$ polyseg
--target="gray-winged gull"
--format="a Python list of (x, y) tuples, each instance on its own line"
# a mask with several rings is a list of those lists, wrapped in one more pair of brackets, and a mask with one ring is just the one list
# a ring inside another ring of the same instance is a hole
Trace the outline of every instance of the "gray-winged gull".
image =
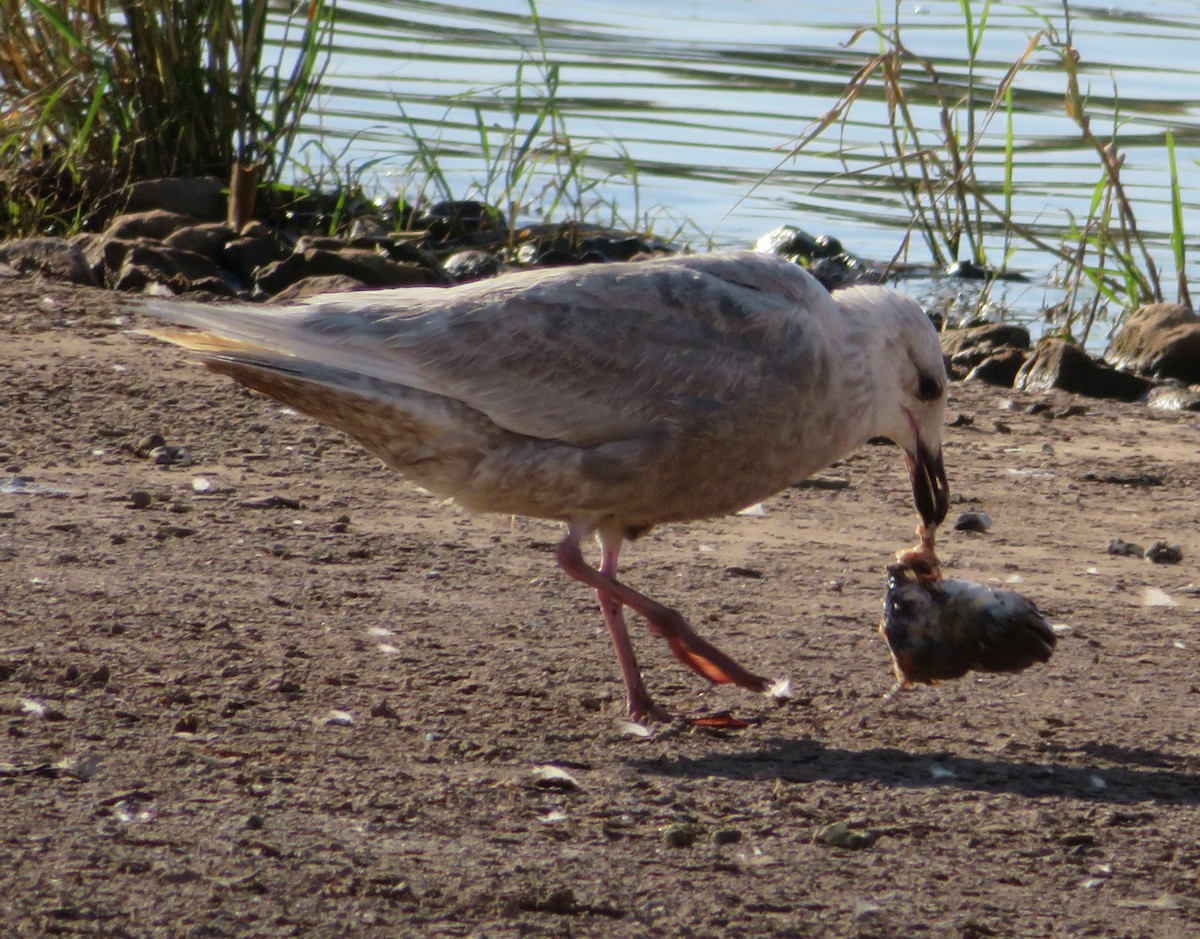
[[(202, 331), (155, 331), (157, 336), (200, 353), (206, 366), (346, 433), (412, 481), (473, 511), (528, 515), (567, 523), (556, 561), (567, 574), (595, 589), (617, 654), (632, 718), (670, 719), (645, 688), (623, 618), (624, 606), (643, 616), (681, 662), (709, 680), (765, 693), (773, 683), (747, 670), (694, 632), (680, 613), (631, 588), (616, 577), (620, 547), (658, 524), (721, 516), (760, 501), (844, 457), (874, 436), (890, 437), (906, 453), (923, 542), (906, 560), (936, 571), (933, 535), (948, 510), (948, 492), (940, 448), (947, 379), (935, 329), (915, 302), (895, 290), (867, 285), (830, 293), (800, 267), (767, 254), (738, 252), (521, 272), (450, 288), (420, 287), (317, 296), (289, 306), (213, 305), (150, 299), (142, 307), (158, 317)], [(580, 545), (591, 534), (601, 543), (600, 566), (587, 564)]]

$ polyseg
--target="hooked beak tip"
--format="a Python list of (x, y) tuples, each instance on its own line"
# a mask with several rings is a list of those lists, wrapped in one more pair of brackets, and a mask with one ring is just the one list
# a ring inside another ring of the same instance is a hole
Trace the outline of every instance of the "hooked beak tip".
[(945, 471), (941, 448), (931, 451), (918, 437), (913, 454), (906, 454), (911, 479), (915, 505), (925, 529), (932, 531), (945, 520), (949, 509), (949, 486)]

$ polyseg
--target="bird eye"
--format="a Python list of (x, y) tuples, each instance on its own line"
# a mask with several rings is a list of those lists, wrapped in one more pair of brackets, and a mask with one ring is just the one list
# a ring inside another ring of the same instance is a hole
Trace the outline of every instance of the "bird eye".
[(943, 386), (940, 380), (932, 376), (926, 374), (922, 374), (919, 379), (917, 393), (917, 397), (922, 401), (933, 401), (939, 399), (943, 393)]

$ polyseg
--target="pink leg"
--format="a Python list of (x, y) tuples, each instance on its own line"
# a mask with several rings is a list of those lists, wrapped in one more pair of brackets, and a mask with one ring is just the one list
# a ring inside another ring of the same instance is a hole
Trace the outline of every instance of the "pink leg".
[[(714, 683), (733, 683), (756, 692), (766, 692), (771, 683), (766, 679), (751, 673), (697, 634), (677, 611), (656, 602), (618, 581), (615, 576), (619, 541), (614, 547), (606, 544), (602, 570), (597, 570), (586, 563), (580, 549), (580, 540), (590, 531), (589, 527), (572, 523), (557, 550), (557, 562), (568, 575), (594, 588), (600, 597), (606, 620), (612, 633), (630, 697), (632, 710), (635, 690), (645, 694), (620, 613), (621, 605), (627, 606), (646, 618), (652, 631), (664, 637), (676, 658), (691, 669)], [(637, 680), (631, 685), (625, 662), (630, 663)], [(628, 658), (623, 655), (622, 644), (626, 650)], [(609, 618), (615, 610), (615, 619)]]
[[(645, 686), (627, 631), (622, 612), (622, 604), (602, 589), (596, 589), (597, 597), (617, 655), (618, 661), (627, 691), (628, 712), (633, 719), (638, 721), (648, 718), (668, 722), (672, 719), (670, 714), (652, 700)], [(619, 545), (604, 547), (600, 573), (611, 578), (616, 574)]]

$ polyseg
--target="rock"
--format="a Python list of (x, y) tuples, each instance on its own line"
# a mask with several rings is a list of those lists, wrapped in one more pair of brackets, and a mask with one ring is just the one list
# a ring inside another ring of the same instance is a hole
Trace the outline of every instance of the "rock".
[(1042, 392), (1056, 389), (1101, 398), (1112, 398), (1125, 401), (1136, 401), (1146, 393), (1151, 383), (1147, 380), (1112, 368), (1091, 358), (1078, 346), (1059, 339), (1044, 339), (1038, 343), (1032, 356), (1021, 368), (1014, 382), (1014, 389), (1029, 392)]
[(503, 268), (500, 260), (495, 255), (479, 250), (464, 250), (451, 255), (443, 264), (443, 269), (455, 283), (464, 283), (496, 276)]
[(1171, 545), (1162, 539), (1155, 542), (1145, 549), (1144, 555), (1145, 559), (1157, 564), (1178, 564), (1182, 559), (1183, 553), (1180, 545)]
[(205, 223), (178, 229), (164, 239), (164, 244), (170, 248), (188, 251), (202, 255), (217, 263), (221, 263), (223, 248), (234, 236), (233, 231), (223, 223)]
[(961, 260), (951, 263), (946, 269), (946, 275), (957, 279), (973, 281), (985, 281), (994, 277), (995, 273), (992, 269), (983, 267), (970, 260)]
[(1110, 540), (1107, 546), (1107, 553), (1111, 555), (1120, 556), (1135, 556), (1139, 557), (1144, 556), (1144, 548), (1139, 544), (1127, 542), (1120, 538)]
[(374, 287), (427, 285), (440, 284), (441, 280), (417, 264), (393, 261), (385, 255), (369, 249), (353, 248), (334, 250), (323, 248), (310, 248), (301, 253), (294, 253), (279, 261), (267, 265), (256, 273), (257, 285), (265, 291), (273, 294), (305, 277), (324, 275), (346, 275)]
[(54, 280), (62, 280), (77, 284), (94, 286), (98, 284), (84, 251), (80, 245), (67, 239), (47, 237), (34, 237), (13, 240), (0, 245), (0, 263), (8, 264), (17, 271), (23, 273), (34, 271)]
[(144, 458), (153, 450), (164, 445), (166, 441), (162, 434), (158, 433), (149, 433), (140, 439), (133, 448), (136, 455)]
[(279, 241), (272, 233), (253, 235), (243, 235), (231, 239), (224, 243), (218, 259), (222, 266), (247, 281), (252, 281), (256, 271), (270, 263), (280, 260), (287, 253)]
[(762, 235), (755, 243), (754, 250), (763, 253), (768, 253), (787, 258), (796, 262), (820, 258), (832, 257), (842, 253), (844, 249), (838, 240), (829, 236), (812, 236), (795, 226), (784, 225)]
[(179, 213), (160, 210), (123, 214), (116, 217), (105, 230), (103, 234), (106, 239), (134, 240), (139, 238), (162, 241), (178, 230), (195, 225), (197, 218)]
[(1150, 389), (1143, 400), (1149, 407), (1160, 410), (1175, 411), (1200, 411), (1200, 386), (1186, 386), (1176, 380), (1170, 380)]
[(964, 377), (963, 381), (979, 381), (1000, 387), (1009, 388), (1013, 387), (1016, 377), (1027, 358), (1026, 353), (1019, 349), (1005, 349), (984, 359), (968, 371)]
[(1181, 304), (1159, 303), (1144, 306), (1133, 313), (1113, 338), (1104, 357), (1116, 367), (1152, 378), (1175, 378), (1187, 384), (1200, 384), (1200, 316)]
[(963, 512), (954, 523), (954, 530), (981, 533), (988, 531), (993, 523), (991, 518), (986, 512)]
[(197, 253), (145, 242), (111, 239), (105, 244), (104, 259), (106, 280), (113, 289), (128, 291), (141, 291), (150, 283), (166, 284), (176, 292), (202, 289), (221, 295), (232, 295), (233, 291), (225, 282), (217, 265), (209, 258)]
[(985, 357), (1007, 349), (1029, 350), (1031, 343), (1030, 335), (1027, 328), (1021, 325), (1006, 323), (988, 323), (980, 325), (942, 331), (940, 338), (942, 352), (953, 360), (960, 354), (969, 350), (974, 350), (980, 353), (979, 359), (971, 363), (972, 366)]
[(714, 830), (710, 838), (714, 844), (721, 845), (737, 843), (741, 841), (743, 836), (739, 829), (732, 827), (724, 827)]
[(699, 829), (693, 824), (685, 822), (670, 824), (662, 830), (663, 841), (667, 846), (675, 848), (684, 848), (692, 846), (696, 841), (700, 833)]
[(206, 222), (218, 222), (225, 218), (227, 209), (226, 184), (216, 177), (170, 177), (136, 182), (127, 187), (128, 197), (125, 208), (126, 212), (161, 211), (189, 216), (194, 219)]
[(327, 293), (341, 293), (369, 289), (368, 285), (352, 277), (340, 274), (305, 277), (285, 288), (267, 301), (267, 305), (279, 305), (293, 302), (311, 296)]
[(879, 277), (858, 259), (848, 254), (843, 253), (833, 257), (818, 258), (809, 265), (808, 270), (827, 290), (831, 291), (858, 284), (879, 282)]
[(852, 830), (847, 822), (841, 821), (826, 826), (818, 831), (813, 838), (814, 843), (855, 850), (867, 848), (873, 845), (881, 835), (877, 832), (869, 830)]
[(497, 209), (477, 200), (446, 200), (433, 205), (414, 221), (413, 228), (427, 230), (430, 239), (440, 241), (455, 240), (476, 232), (503, 230), (508, 226), (504, 214)]

